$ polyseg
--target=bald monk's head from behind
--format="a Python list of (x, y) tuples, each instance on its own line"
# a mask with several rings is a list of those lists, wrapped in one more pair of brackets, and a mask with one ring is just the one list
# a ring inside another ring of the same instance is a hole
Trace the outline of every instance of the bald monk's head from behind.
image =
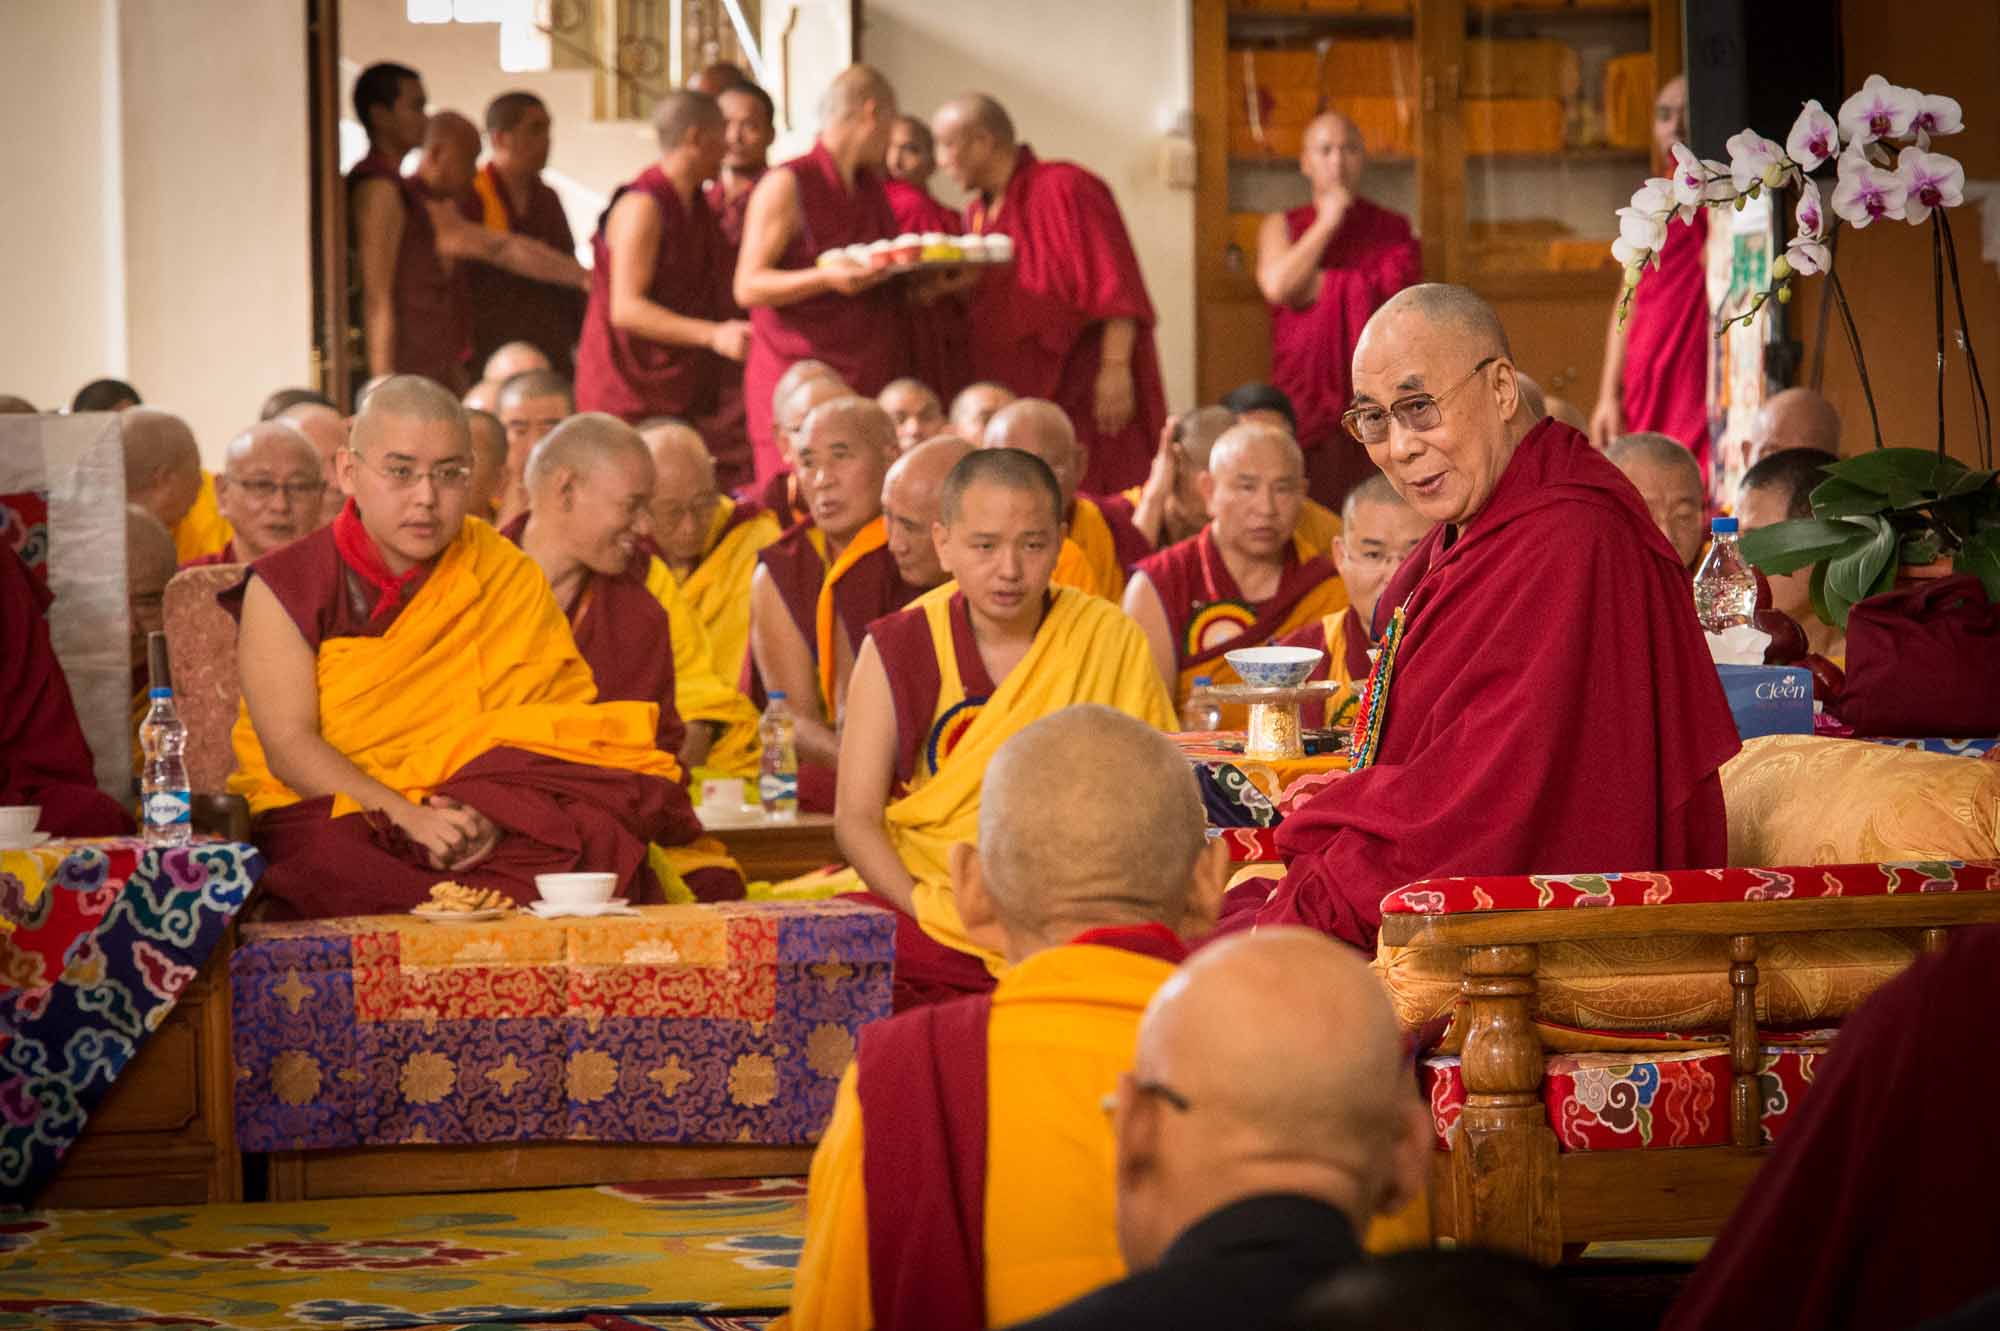
[(887, 471), (897, 455), (894, 429), (887, 415), (874, 401), (850, 394), (824, 402), (812, 409), (797, 433), (795, 453), (800, 489), (815, 525), (832, 540), (845, 542), (880, 515), (882, 484)]
[(1683, 565), (1691, 570), (1702, 552), (1706, 530), (1706, 495), (1700, 466), (1692, 452), (1670, 436), (1652, 432), (1632, 432), (1619, 437), (1606, 449), (1606, 455), (1636, 487), (1657, 528), (1665, 536)]
[(971, 440), (980, 440), (993, 416), (1003, 407), (1016, 400), (1017, 395), (1003, 385), (989, 381), (980, 381), (967, 386), (953, 398), (948, 415), (949, 424), (953, 431)]
[(1529, 425), (1517, 415), (1520, 393), (1505, 333), (1490, 306), (1468, 288), (1429, 282), (1404, 289), (1379, 308), (1364, 327), (1353, 357), (1353, 405), (1343, 422), (1410, 505), (1430, 520), (1462, 525), (1485, 507)]
[(878, 405), (888, 412), (896, 428), (900, 448), (905, 452), (942, 431), (947, 423), (943, 407), (936, 393), (918, 379), (900, 378), (887, 385), (877, 396)]
[(363, 525), (392, 572), (400, 574), (434, 559), (460, 535), (467, 512), (474, 466), (473, 449), (464, 409), (447, 389), (422, 376), (392, 375), (370, 393), (353, 424), (350, 440), (338, 458), (338, 474), (343, 491), (354, 499)]
[(1211, 532), (1219, 550), (1250, 561), (1281, 561), (1291, 543), (1306, 498), (1302, 451), (1287, 430), (1267, 425), (1247, 424), (1232, 426), (1215, 444), (1199, 487), (1211, 516)]
[[(1189, 937), (1207, 932), (1216, 916), (1228, 870), (1226, 848), (1208, 840), (1201, 796), (1192, 770), (1165, 735), (1120, 711), (1094, 703), (1067, 707), (1026, 726), (1001, 746), (982, 777), (977, 848), (959, 844), (950, 853), (956, 902), (971, 936), (1016, 962), (1094, 928), (1158, 924)], [(1074, 839), (1050, 834), (1064, 825), (1089, 827), (1090, 835)]]
[(1331, 552), (1353, 609), (1363, 625), (1370, 626), (1382, 593), (1396, 571), (1434, 524), (1411, 508), (1379, 471), (1360, 482), (1345, 497), (1342, 508), (1342, 531)]
[(237, 558), (247, 563), (294, 541), (318, 528), (325, 484), (319, 453), (298, 427), (284, 419), (262, 421), (239, 434), (225, 448), (223, 468), (216, 478), (217, 507), (233, 528), (233, 544)]
[(36, 407), (26, 399), (14, 394), (0, 393), (0, 414), (38, 414)]
[(650, 506), (656, 484), (652, 457), (637, 431), (608, 413), (584, 413), (571, 417), (535, 446), (527, 464), (525, 480), (531, 501), (529, 524), (564, 556), (603, 576), (615, 576), (623, 571), (652, 527)]
[(855, 395), (852, 389), (836, 376), (818, 375), (803, 379), (782, 400), (774, 415), (774, 426), (781, 455), (796, 470), (795, 451), (801, 439), (804, 422), (816, 408), (827, 402)]
[(951, 469), (941, 490), (939, 520), (932, 533), (941, 565), (960, 584), (976, 626), (1017, 635), (1031, 635), (1039, 619), (1066, 532), (1060, 487), (1048, 465), (1031, 453), (1011, 448), (980, 448), (966, 455)]
[(904, 582), (918, 588), (936, 587), (948, 579), (939, 559), (932, 531), (941, 513), (942, 488), (948, 474), (963, 457), (973, 451), (972, 446), (954, 435), (941, 435), (911, 447), (889, 468), (884, 481), (882, 505), (888, 547)]
[(706, 554), (710, 527), (722, 499), (713, 458), (699, 432), (681, 420), (669, 419), (651, 422), (639, 432), (654, 462), (655, 486), (652, 504), (653, 538), (665, 562), (679, 575), (687, 576)]
[(675, 166), (683, 166), (701, 180), (712, 178), (719, 172), (726, 145), (723, 111), (714, 97), (692, 90), (669, 92), (655, 106), (653, 124), (661, 158), (671, 176), (677, 174)]
[(970, 192), (992, 194), (998, 190), (1011, 174), (1017, 154), (1017, 134), (1011, 117), (998, 101), (985, 93), (968, 93), (945, 104), (933, 117), (931, 128), (935, 137), (938, 164), (957, 185)]
[(1759, 407), (1752, 420), (1748, 463), (1753, 466), (1765, 456), (1790, 449), (1809, 448), (1840, 455), (1841, 424), (1838, 412), (1827, 399), (1810, 388), (1792, 387), (1774, 394)]
[(129, 659), (135, 670), (146, 666), (148, 634), (163, 629), (163, 600), (165, 588), (177, 570), (178, 557), (171, 532), (142, 506), (128, 504), (126, 510), (126, 572), (128, 596)]
[(294, 424), (313, 446), (319, 458), (325, 486), (319, 511), (318, 525), (324, 526), (332, 521), (346, 499), (337, 479), (337, 455), (347, 442), (349, 434), (349, 421), (335, 409), (311, 403), (303, 403), (281, 412), (278, 419)]
[(180, 417), (156, 408), (139, 406), (123, 411), (119, 417), (127, 502), (141, 506), (169, 530), (184, 517), (199, 495), (203, 483), (199, 447), (190, 428)]
[(1286, 1193), (1314, 1197), (1344, 1212), (1358, 1240), (1373, 1216), (1399, 1209), (1422, 1190), (1432, 1139), (1386, 993), (1360, 953), (1316, 931), (1280, 926), (1212, 943), (1194, 956), (1157, 992), (1142, 1019), (1133, 1068), (1119, 1085), (1116, 1107), (1118, 1222), (1122, 1254), (1134, 1272), (1152, 1267), (1188, 1227), (1228, 1205), (1259, 1194)]
[(979, 440), (982, 448), (1016, 448), (1039, 457), (1055, 475), (1062, 494), (1063, 512), (1067, 516), (1088, 463), (1087, 449), (1081, 444), (1067, 415), (1052, 402), (1043, 399), (1028, 398), (1015, 400), (994, 413)]
[(278, 389), (267, 396), (260, 408), (258, 419), (262, 421), (271, 420), (290, 408), (301, 404), (312, 403), (331, 406), (330, 400), (316, 390), (299, 387)]
[(1357, 193), (1366, 162), (1366, 149), (1360, 129), (1351, 119), (1336, 110), (1321, 114), (1309, 123), (1302, 137), (1300, 168), (1316, 202), (1329, 196), (1350, 200)]
[(482, 371), (482, 380), (490, 383), (497, 387), (513, 376), (531, 370), (551, 370), (552, 365), (545, 353), (531, 342), (517, 340), (503, 344), (487, 358)]
[(883, 73), (865, 64), (852, 64), (835, 77), (822, 99), (820, 138), (837, 157), (850, 150), (856, 153), (860, 161), (878, 169), (885, 157), (899, 109), (895, 90)]
[(473, 447), (474, 471), (470, 486), (467, 506), (469, 515), (491, 522), (507, 480), (508, 445), (505, 428), (499, 417), (490, 411), (468, 406), (466, 412)]
[(477, 410), (493, 412), (497, 407), (500, 386), (498, 382), (482, 379), (471, 386), (461, 397), (461, 404), (469, 410)]
[(416, 174), (437, 197), (454, 200), (472, 187), (482, 143), (480, 131), (471, 120), (459, 113), (447, 110), (432, 114), (428, 121)]
[(749, 76), (740, 66), (729, 62), (715, 62), (704, 67), (686, 84), (688, 88), (712, 97), (720, 95), (725, 89), (745, 81)]

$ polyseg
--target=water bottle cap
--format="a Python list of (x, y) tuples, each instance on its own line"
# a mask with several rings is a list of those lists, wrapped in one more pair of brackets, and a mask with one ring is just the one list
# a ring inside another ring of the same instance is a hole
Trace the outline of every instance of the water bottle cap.
[(168, 687), (151, 687), (148, 692), (149, 698), (154, 700), (165, 698), (172, 699), (172, 689)]
[(1207, 675), (1198, 675), (1193, 680), (1193, 687), (1206, 687), (1212, 685), (1212, 677)]
[(786, 692), (781, 690), (774, 690), (767, 693), (768, 699), (773, 702), (782, 701), (787, 698)]
[(1720, 515), (1712, 519), (1711, 528), (1713, 534), (1737, 534), (1739, 526), (1738, 519), (1734, 516)]

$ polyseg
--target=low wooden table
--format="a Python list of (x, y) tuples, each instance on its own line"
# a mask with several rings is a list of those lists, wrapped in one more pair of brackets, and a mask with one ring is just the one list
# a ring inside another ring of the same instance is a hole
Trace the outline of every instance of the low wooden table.
[(743, 870), (747, 880), (780, 882), (846, 860), (835, 839), (832, 816), (800, 812), (794, 821), (772, 821), (759, 807), (747, 806), (739, 811), (723, 812), (699, 806), (695, 810), (706, 831), (723, 842)]

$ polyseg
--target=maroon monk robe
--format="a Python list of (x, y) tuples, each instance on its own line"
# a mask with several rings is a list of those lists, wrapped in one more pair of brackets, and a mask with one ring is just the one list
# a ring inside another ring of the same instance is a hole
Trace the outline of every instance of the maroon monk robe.
[[(378, 812), (331, 817), (333, 798), (325, 795), (266, 812), (255, 820), (253, 837), (270, 862), (259, 888), (279, 916), (304, 917), (403, 912), (426, 898), (431, 885), (445, 878), (498, 891), (523, 904), (537, 897), (537, 873), (608, 870), (619, 875), (620, 894), (634, 900), (657, 899), (659, 888), (648, 861), (648, 842), (675, 843), (677, 802), (687, 803), (683, 789), (660, 778), (559, 760), (503, 746), (467, 762), (436, 791), (476, 809), (504, 832), (494, 852), (473, 868), (446, 872), (428, 867), (423, 852)], [(244, 584), (219, 595), (219, 602), (240, 616), (243, 589), (252, 575), (263, 579), (314, 651), (332, 636), (381, 636), (412, 597), (418, 596), (430, 569), (421, 565), (399, 580), (398, 600), (381, 609), (391, 579), (375, 554), (366, 572), (337, 547), (344, 529), (358, 555), (367, 540), (350, 501), (341, 518), (250, 565)]]
[[(1014, 241), (1014, 263), (984, 274), (973, 294), (971, 332), (973, 377), (1002, 383), (1019, 395), (1046, 398), (1062, 406), (1090, 454), (1082, 490), (1112, 493), (1145, 481), (1165, 417), (1165, 402), (1154, 335), (1155, 315), (1118, 205), (1106, 182), (1071, 162), (1042, 162), (1025, 143), (998, 204), (975, 197), (967, 206), (968, 225), (976, 233), (1009, 235)], [(1095, 426), (1095, 384), (1101, 362), (1103, 322), (1124, 318), (1137, 322), (1131, 367), (1135, 408), (1132, 420), (1115, 436), (1101, 436)]]
[[(481, 365), (501, 346), (517, 340), (534, 344), (550, 359), (551, 367), (566, 377), (574, 377), (574, 355), (581, 329), (586, 297), (574, 289), (517, 275), (495, 265), (475, 262), (467, 264), (466, 281), (474, 364)], [(473, 190), (460, 200), (461, 213), (470, 221), (491, 227), (497, 219), (510, 232), (541, 241), (567, 257), (575, 254), (575, 240), (558, 194), (538, 176), (531, 182), (526, 210), (517, 210), (509, 188), (490, 161), (480, 170)]]
[(1277, 838), (1289, 872), (1265, 901), (1253, 883), (1230, 896), (1224, 928), (1281, 923), (1314, 926), (1372, 952), (1384, 894), (1409, 882), (1440, 875), (1554, 873), (1708, 867), (1726, 863), (1726, 827), (1718, 768), (1741, 746), (1688, 596), (1686, 574), (1629, 482), (1573, 428), (1546, 417), (1520, 444), (1487, 503), (1462, 530), (1440, 524), (1423, 539), (1384, 592), (1376, 624), (1404, 605), (1407, 620), (1386, 701), (1386, 722), (1376, 764), (1342, 777), (1285, 820)]
[[(1276, 593), (1261, 603), (1246, 599), (1214, 542), (1212, 524), (1193, 536), (1140, 560), (1135, 571), (1145, 574), (1161, 598), (1175, 650), (1177, 667), (1182, 670), (1220, 660), (1227, 651), (1268, 641), (1302, 598), (1339, 573), (1323, 554), (1301, 562), (1295, 544), (1286, 546), (1284, 568)], [(1236, 607), (1238, 616), (1212, 617), (1213, 631), (1219, 634), (1223, 623), (1235, 623), (1242, 631), (1227, 637), (1203, 636), (1203, 641), (1191, 641), (1191, 633), (1207, 611), (1216, 607)]]
[[(350, 170), (346, 178), (350, 201), (362, 182), (375, 179), (390, 181), (398, 191), (404, 215), (394, 277), (395, 335), (392, 368), (394, 373), (423, 375), (459, 393), (470, 384), (466, 363), (470, 350), (469, 316), (462, 274), (448, 273), (438, 253), (436, 230), (427, 206), (429, 194), (415, 177), (403, 177), (385, 156), (373, 150)], [(365, 330), (365, 309), (360, 299), (360, 261), (357, 242), (354, 259), (356, 324)]]
[(733, 300), (733, 274), (740, 247), (749, 202), (757, 181), (761, 180), (767, 168), (759, 167), (749, 177), (748, 186), (732, 196), (719, 179), (706, 182), (702, 190), (703, 198), (720, 226), (725, 243), (725, 268), (722, 274), (722, 283), (733, 318), (746, 318), (746, 313)]
[[(909, 307), (912, 330), (911, 374), (948, 403), (972, 381), (967, 300), (962, 294), (924, 303), (913, 298)], [(890, 176), (883, 181), (900, 233), (958, 235), (965, 225), (959, 213), (938, 202), (925, 188)]]
[[(760, 551), (757, 558), (781, 599), (793, 623), (811, 651), (816, 644), (816, 602), (829, 565), (810, 539), (811, 525), (802, 522), (787, 529), (777, 540)], [(835, 775), (833, 767), (801, 760), (799, 775), (800, 807), (808, 812), (831, 813), (834, 807)], [(739, 687), (761, 712), (769, 700), (753, 651), (746, 653)]]
[[(754, 453), (748, 432), (747, 409), (743, 394), (744, 365), (726, 360), (720, 373), (717, 407), (697, 425), (717, 457), (717, 479), (727, 491), (753, 484), (756, 478)], [(719, 222), (725, 243), (720, 280), (729, 319), (748, 319), (748, 315), (733, 298), (733, 278), (750, 197), (767, 168), (759, 167), (749, 174), (749, 184), (732, 198), (719, 180), (709, 181), (703, 186), (703, 196)]]
[(56, 836), (106, 836), (132, 833), (133, 819), (119, 804), (96, 787), (93, 761), (63, 670), (53, 648), (45, 615), (52, 598), (12, 549), (0, 545), (0, 805), (40, 805), (38, 829)]
[(1699, 209), (1691, 223), (1671, 219), (1658, 267), (1647, 269), (1635, 292), (1625, 324), (1625, 349), (1621, 372), (1621, 412), (1626, 432), (1655, 431), (1676, 439), (1693, 451), (1707, 480), (1709, 469), (1707, 394), (1708, 359), (1713, 342), (1710, 332), (1706, 283), (1707, 211)]
[[(875, 1331), (940, 1331), (944, 1328), (983, 1328), (987, 1325), (984, 1257), (991, 995), (979, 994), (897, 1015), (866, 1027), (857, 1050), (856, 1089), (861, 1104), (863, 1185), (867, 1204), (869, 1272)], [(1117, 948), (1178, 965), (1188, 955), (1182, 942), (1162, 925), (1089, 929), (1069, 944)]]
[(1123, 492), (1103, 495), (1087, 495), (1098, 508), (1110, 529), (1119, 562), (1128, 571), (1154, 552), (1155, 547), (1134, 525), (1135, 503)]
[(759, 484), (736, 491), (739, 506), (746, 503), (755, 504), (759, 509), (773, 513), (782, 525), (787, 527), (810, 522), (810, 511), (800, 495), (795, 472), (787, 469), (772, 474)]
[(2000, 989), (2000, 928), (1955, 930), (1944, 952), (1923, 957), (1868, 999), (1845, 1024), (1796, 1116), (1662, 1324), (1669, 1331), (1728, 1326), (1807, 1331), (1880, 1331), (1929, 1323), (1995, 1288), (1993, 1186), (2000, 1177), (2000, 1140), (1979, 1121), (1979, 1109), (2000, 1098), (2000, 1062), (1992, 1058), (1992, 1014)]
[[(749, 434), (756, 451), (756, 474), (762, 479), (783, 468), (772, 431), (771, 396), (778, 381), (791, 365), (806, 358), (824, 361), (859, 394), (871, 398), (909, 367), (910, 337), (904, 292), (899, 282), (888, 282), (855, 297), (827, 293), (778, 308), (760, 307), (751, 311), (753, 335), (743, 378)], [(817, 142), (811, 152), (784, 164), (796, 182), (801, 223), (775, 266), (784, 269), (812, 268), (823, 251), (894, 237), (897, 224), (877, 169), (858, 167), (851, 190), (844, 184), (835, 161), (823, 144)]]
[[(1304, 310), (1272, 304), (1272, 383), (1289, 397), (1296, 411), (1298, 440), (1305, 453), (1309, 495), (1315, 500), (1337, 511), (1349, 490), (1375, 471), (1364, 448), (1341, 428), (1339, 418), (1351, 403), (1351, 357), (1365, 322), (1388, 297), (1421, 280), (1421, 250), (1405, 217), (1357, 196), (1328, 242), (1320, 259), (1320, 292)], [(1309, 203), (1285, 213), (1288, 242), (1296, 243), (1315, 219), (1316, 207)]]

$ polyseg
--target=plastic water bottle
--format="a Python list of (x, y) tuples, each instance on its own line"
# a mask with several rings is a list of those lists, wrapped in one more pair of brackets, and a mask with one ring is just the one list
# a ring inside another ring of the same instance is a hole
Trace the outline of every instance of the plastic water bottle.
[(1732, 627), (1753, 623), (1757, 607), (1757, 576), (1742, 557), (1738, 545), (1738, 520), (1730, 516), (1718, 516), (1712, 520), (1712, 542), (1695, 575), (1693, 586), (1693, 595), (1698, 618), (1706, 632), (1721, 633)]
[(1209, 691), (1212, 686), (1212, 676), (1195, 676), (1189, 698), (1182, 710), (1182, 731), (1187, 732), (1211, 732), (1222, 729), (1222, 713), (1220, 705)]
[(145, 841), (151, 846), (172, 847), (186, 845), (191, 837), (191, 789), (184, 758), (187, 730), (177, 713), (168, 672), (164, 633), (155, 632), (149, 636), (150, 707), (138, 731), (144, 759), (141, 783), (141, 801)]
[(798, 766), (795, 735), (795, 721), (785, 705), (786, 695), (781, 690), (769, 693), (769, 701), (760, 721), (760, 736), (762, 751), (758, 788), (761, 805), (770, 821), (783, 822), (795, 821), (798, 811)]

